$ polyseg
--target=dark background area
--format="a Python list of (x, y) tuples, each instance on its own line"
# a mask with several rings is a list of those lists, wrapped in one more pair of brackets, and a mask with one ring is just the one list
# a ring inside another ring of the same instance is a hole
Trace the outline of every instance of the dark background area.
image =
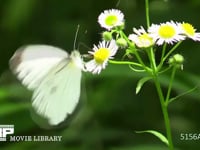
[[(135, 131), (153, 129), (165, 134), (163, 119), (157, 94), (154, 85), (150, 82), (146, 83), (141, 91), (137, 96), (135, 93), (136, 82), (144, 75), (130, 71), (127, 66), (114, 65), (110, 65), (99, 75), (92, 75), (88, 73), (83, 73), (81, 101), (77, 111), (64, 123), (60, 126), (55, 128), (45, 129), (41, 128), (38, 122), (33, 121), (34, 115), (32, 115), (30, 103), (31, 97), (31, 92), (21, 85), (14, 75), (9, 71), (8, 61), (18, 47), (28, 44), (47, 44), (57, 46), (62, 48), (69, 52), (73, 49), (74, 38), (78, 23), (80, 26), (77, 42), (81, 54), (85, 54), (91, 47), (101, 39), (100, 34), (103, 30), (99, 26), (97, 22), (97, 17), (103, 10), (113, 8), (119, 9), (125, 14), (126, 24), (125, 32), (128, 34), (132, 32), (132, 27), (146, 26), (145, 15), (144, 0), (103, 0), (99, 1), (91, 0), (75, 0), (71, 1), (63, 0), (1, 0), (0, 3), (0, 124), (15, 124), (15, 136), (27, 135), (32, 136), (36, 135), (62, 136), (62, 142), (0, 142), (0, 150), (39, 150), (47, 149), (88, 150), (92, 149), (101, 150), (164, 150), (168, 148), (155, 137), (148, 134), (136, 134)], [(200, 140), (180, 140), (181, 133), (195, 133), (200, 134), (200, 90), (198, 89), (191, 93), (182, 97), (178, 100), (172, 103), (169, 108), (174, 143), (177, 150), (197, 150), (200, 146)], [(150, 0), (150, 14), (152, 23), (159, 23), (172, 20), (181, 22), (184, 21), (193, 24), (196, 29), (200, 32), (200, 20), (199, 16), (200, 0)], [(173, 96), (177, 95), (194, 87), (200, 83), (199, 57), (200, 55), (200, 43), (189, 40), (187, 40), (178, 48), (177, 52), (182, 54), (185, 58), (184, 70), (177, 73), (173, 88)], [(160, 78), (164, 91), (169, 81), (169, 74), (164, 74)]]

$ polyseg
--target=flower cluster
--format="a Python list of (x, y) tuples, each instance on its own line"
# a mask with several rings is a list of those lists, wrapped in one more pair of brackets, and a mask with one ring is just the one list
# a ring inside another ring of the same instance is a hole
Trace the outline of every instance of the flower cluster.
[(163, 45), (165, 43), (169, 44), (173, 44), (177, 42), (185, 40), (187, 38), (189, 38), (195, 41), (200, 41), (200, 33), (196, 32), (196, 30), (191, 24), (187, 23), (180, 23), (172, 21), (168, 22), (159, 24), (161, 25), (155, 24), (153, 24), (148, 28), (147, 33), (142, 26), (138, 31), (135, 27), (133, 30), (135, 33), (129, 35), (129, 39), (133, 42), (139, 47), (142, 48), (140, 47), (146, 48), (151, 46), (155, 44), (159, 45)]
[(197, 30), (189, 23), (182, 22), (182, 23), (170, 21), (164, 23), (156, 24), (152, 24), (146, 31), (142, 25), (139, 29), (133, 28), (133, 33), (126, 36), (123, 31), (125, 22), (124, 15), (120, 10), (113, 9), (109, 10), (106, 10), (100, 14), (98, 18), (98, 22), (102, 28), (106, 29), (106, 31), (102, 33), (103, 41), (98, 44), (98, 46), (94, 45), (93, 50), (88, 53), (93, 56), (93, 59), (86, 63), (86, 70), (95, 74), (100, 74), (101, 70), (105, 68), (109, 60), (114, 58), (113, 57), (117, 52), (118, 48), (124, 48), (129, 51), (131, 48), (142, 49), (146, 49), (152, 47), (156, 45), (160, 46), (164, 44), (173, 44), (184, 40), (188, 38), (196, 41), (200, 41), (200, 33), (195, 31)]
[[(94, 51), (89, 51), (89, 54), (93, 55), (93, 59), (86, 63), (86, 70), (95, 74), (99, 74), (101, 71), (101, 70), (105, 68), (107, 64), (109, 59), (112, 59), (115, 54), (117, 53), (118, 47), (117, 42), (113, 39), (112, 38), (112, 34), (109, 33), (111, 32), (105, 32), (103, 36), (106, 38), (97, 45), (98, 46), (94, 45), (93, 50)], [(124, 17), (123, 13), (119, 10), (112, 9), (110, 10), (106, 10), (98, 16), (98, 21), (101, 26), (109, 31), (110, 31), (115, 28), (122, 27), (124, 26)]]
[[(145, 72), (142, 77), (138, 82), (135, 91), (137, 95), (140, 92), (142, 87), (147, 81), (152, 80), (155, 85), (161, 105), (162, 111), (164, 117), (167, 137), (156, 131), (152, 130), (139, 131), (138, 133), (150, 133), (154, 135), (163, 141), (168, 146), (170, 150), (173, 149), (173, 145), (167, 108), (170, 103), (180, 97), (194, 90), (195, 88), (179, 95), (174, 97), (172, 97), (173, 82), (175, 78), (176, 70), (183, 70), (184, 58), (181, 54), (174, 53), (175, 51), (182, 42), (187, 39), (190, 39), (194, 41), (200, 41), (200, 32), (196, 32), (196, 29), (190, 23), (184, 22), (169, 21), (158, 24), (150, 24), (149, 22), (148, 9), (146, 9), (147, 30), (142, 25), (138, 29), (134, 27), (133, 32), (127, 35), (124, 31), (125, 23), (124, 14), (120, 10), (113, 9), (109, 10), (106, 10), (100, 14), (98, 18), (98, 22), (101, 27), (105, 29), (102, 34), (102, 41), (98, 45), (94, 45), (93, 50), (88, 53), (94, 58), (85, 64), (87, 72), (91, 72), (94, 74), (98, 74), (104, 69), (108, 63), (124, 65), (128, 65), (131, 70), (137, 72)], [(169, 84), (165, 87), (167, 90), (166, 95), (163, 91), (160, 82), (159, 75), (169, 70), (171, 71), (171, 75), (169, 80)], [(114, 58), (118, 51), (123, 55), (122, 60), (109, 60)], [(146, 5), (146, 8), (148, 8), (148, 2), (149, 1), (145, 1)], [(160, 58), (157, 60), (158, 56)]]
[(195, 31), (196, 31), (192, 25), (188, 23), (180, 23), (171, 21), (169, 22), (159, 24), (161, 25), (153, 24), (151, 25), (148, 30), (150, 36), (153, 38), (157, 45), (161, 45), (164, 43), (173, 44), (173, 43), (181, 41), (187, 39), (185, 38), (189, 38), (195, 41), (200, 41), (200, 33), (196, 33)]

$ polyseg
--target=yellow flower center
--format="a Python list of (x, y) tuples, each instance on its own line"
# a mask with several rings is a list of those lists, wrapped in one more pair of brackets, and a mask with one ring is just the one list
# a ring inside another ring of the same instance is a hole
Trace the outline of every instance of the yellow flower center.
[(152, 36), (151, 38), (149, 35), (150, 34), (145, 33), (139, 36), (139, 40), (148, 40), (153, 42)]
[(148, 35), (150, 34), (145, 33), (141, 35), (138, 37), (138, 38), (141, 43), (140, 47), (147, 47), (152, 46), (154, 42), (153, 43), (153, 38)]
[(101, 48), (97, 50), (94, 54), (94, 58), (96, 62), (96, 63), (101, 64), (106, 60), (109, 58), (110, 54), (110, 50), (107, 48)]
[(193, 26), (191, 24), (187, 23), (183, 23), (182, 26), (182, 27), (185, 32), (185, 34), (192, 36), (195, 34), (195, 30)]
[(110, 15), (106, 17), (105, 21), (106, 25), (111, 26), (113, 26), (117, 23), (118, 19), (116, 15)]
[(176, 33), (176, 31), (173, 26), (169, 25), (161, 25), (160, 29), (159, 30), (159, 34), (162, 38), (167, 39), (172, 38)]

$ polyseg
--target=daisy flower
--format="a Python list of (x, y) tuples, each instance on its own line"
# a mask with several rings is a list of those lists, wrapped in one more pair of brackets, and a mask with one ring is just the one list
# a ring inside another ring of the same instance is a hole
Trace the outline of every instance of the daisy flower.
[(200, 41), (200, 33), (198, 32), (196, 32), (196, 30), (191, 24), (187, 23), (183, 23), (185, 22), (181, 23), (178, 23), (178, 25), (181, 29), (183, 34), (187, 36), (189, 38), (195, 41)]
[(98, 44), (98, 46), (94, 45), (93, 50), (94, 51), (89, 51), (90, 54), (93, 55), (94, 59), (89, 61), (90, 62), (87, 62), (85, 66), (86, 66), (86, 70), (93, 73), (94, 74), (99, 74), (103, 68), (104, 70), (106, 66), (109, 59), (112, 59), (113, 57), (116, 53), (118, 49), (118, 46), (117, 46), (115, 41), (113, 40), (110, 41), (103, 41)]
[(154, 43), (154, 41), (152, 37), (147, 33), (143, 27), (141, 27), (141, 28), (137, 30), (136, 28), (133, 28), (134, 34), (130, 34), (128, 38), (133, 42), (139, 47), (142, 48), (146, 48), (152, 46)]
[(156, 42), (156, 44), (161, 45), (164, 43), (172, 44), (174, 43), (185, 39), (185, 36), (181, 34), (181, 31), (177, 24), (172, 21), (168, 22), (159, 24), (161, 25), (153, 24), (152, 24), (148, 30), (149, 33), (153, 38)]
[(100, 14), (98, 18), (98, 22), (100, 25), (102, 27), (108, 30), (110, 30), (115, 27), (124, 25), (124, 15), (120, 10), (114, 9), (109, 9), (111, 10), (106, 10), (102, 13)]

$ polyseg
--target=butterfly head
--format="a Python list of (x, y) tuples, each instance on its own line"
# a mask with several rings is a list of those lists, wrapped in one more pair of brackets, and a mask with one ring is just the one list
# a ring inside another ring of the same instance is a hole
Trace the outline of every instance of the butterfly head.
[(79, 52), (80, 51), (75, 50), (71, 52), (70, 58), (71, 60), (77, 67), (82, 69), (83, 71), (84, 67), (84, 63)]

